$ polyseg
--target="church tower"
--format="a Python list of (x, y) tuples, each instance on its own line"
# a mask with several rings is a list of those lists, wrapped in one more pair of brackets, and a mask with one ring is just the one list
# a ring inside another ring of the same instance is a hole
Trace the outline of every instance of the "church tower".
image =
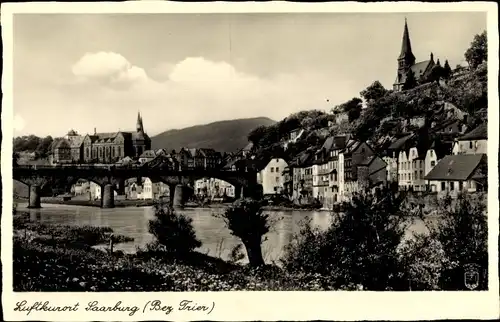
[(394, 86), (394, 90), (401, 90), (403, 84), (406, 78), (406, 75), (411, 66), (415, 65), (415, 57), (412, 51), (411, 43), (408, 28), (407, 21), (405, 17), (405, 22), (400, 55), (399, 54), (398, 61), (398, 66), (397, 77)]
[(148, 135), (145, 133), (141, 114), (138, 112), (136, 127), (136, 131), (132, 136), (133, 144), (135, 152), (135, 157), (139, 157), (143, 152), (150, 149), (151, 147), (151, 141)]

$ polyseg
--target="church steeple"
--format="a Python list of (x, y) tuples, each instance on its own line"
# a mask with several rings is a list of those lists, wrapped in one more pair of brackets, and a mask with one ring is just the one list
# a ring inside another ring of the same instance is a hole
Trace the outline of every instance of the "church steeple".
[(140, 112), (138, 112), (137, 122), (136, 127), (137, 132), (144, 132), (142, 118), (140, 114)]
[[(409, 67), (415, 63), (415, 57), (412, 52), (411, 44), (408, 27), (406, 18), (405, 17), (405, 22), (403, 35), (402, 42), (401, 52), (398, 58), (400, 68), (404, 67), (408, 68)], [(403, 62), (404, 66), (400, 66), (402, 65)]]

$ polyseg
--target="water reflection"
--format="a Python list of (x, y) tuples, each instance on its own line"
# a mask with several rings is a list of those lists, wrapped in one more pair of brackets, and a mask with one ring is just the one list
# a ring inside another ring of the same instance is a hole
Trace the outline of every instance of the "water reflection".
[[(19, 205), (18, 209), (30, 212), (30, 220), (38, 222), (80, 226), (84, 225), (99, 226), (110, 226), (116, 234), (125, 235), (134, 238), (135, 241), (116, 245), (115, 249), (130, 253), (135, 251), (137, 247), (143, 247), (154, 239), (148, 231), (148, 221), (154, 217), (154, 211), (152, 207), (134, 207), (107, 209), (103, 209), (95, 207), (89, 207), (43, 204), (41, 209), (27, 209), (25, 205)], [(300, 232), (302, 223), (309, 221), (312, 226), (326, 229), (332, 221), (332, 217), (328, 212), (294, 211), (268, 211), (271, 219), (276, 221), (270, 232), (265, 236), (265, 240), (262, 246), (263, 255), (267, 263), (279, 260), (285, 248), (290, 242), (294, 235)], [(232, 249), (241, 242), (238, 238), (232, 236), (221, 218), (214, 216), (221, 213), (222, 209), (197, 209), (185, 209), (180, 212), (193, 219), (193, 224), (197, 237), (203, 243), (199, 250), (210, 255), (228, 259)], [(421, 229), (421, 227), (413, 227), (412, 231)]]

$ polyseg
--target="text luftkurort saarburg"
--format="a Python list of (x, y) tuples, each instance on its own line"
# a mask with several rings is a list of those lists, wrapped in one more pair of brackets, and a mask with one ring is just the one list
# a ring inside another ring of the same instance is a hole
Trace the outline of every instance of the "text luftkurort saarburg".
[(102, 304), (97, 301), (90, 301), (84, 306), (78, 302), (73, 305), (59, 306), (55, 305), (51, 305), (49, 301), (29, 303), (25, 300), (17, 302), (14, 311), (27, 313), (25, 314), (28, 315), (32, 312), (76, 312), (82, 310), (89, 312), (126, 312), (129, 316), (133, 316), (138, 312), (146, 313), (153, 312), (164, 312), (167, 316), (175, 309), (186, 312), (203, 312), (206, 314), (210, 314), (215, 307), (215, 302), (212, 302), (210, 306), (206, 305), (201, 305), (192, 301), (186, 300), (180, 301), (177, 307), (165, 304), (158, 300), (147, 301), (143, 306), (131, 305), (126, 305), (119, 301), (112, 306)]

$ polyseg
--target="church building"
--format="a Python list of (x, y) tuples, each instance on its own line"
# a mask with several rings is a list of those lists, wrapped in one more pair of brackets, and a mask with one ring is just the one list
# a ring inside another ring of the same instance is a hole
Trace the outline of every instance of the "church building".
[(93, 134), (89, 134), (82, 136), (72, 130), (64, 138), (58, 139), (53, 148), (53, 163), (78, 163), (82, 162), (89, 163), (114, 163), (126, 157), (130, 157), (136, 159), (145, 151), (151, 149), (151, 140), (144, 130), (142, 117), (139, 113), (137, 118), (136, 131), (128, 132), (123, 131), (104, 133), (97, 133), (95, 128)]
[[(402, 42), (401, 52), (398, 58), (398, 65), (397, 76), (393, 86), (394, 91), (401, 91), (405, 89), (405, 85), (412, 87), (417, 84), (421, 84), (427, 82), (427, 79), (433, 67), (440, 64), (439, 61), (435, 62), (434, 61), (433, 53), (430, 53), (430, 59), (415, 63), (416, 58), (412, 52), (411, 44), (408, 27), (406, 19), (405, 18), (404, 32)], [(416, 84), (409, 84), (413, 82)]]

